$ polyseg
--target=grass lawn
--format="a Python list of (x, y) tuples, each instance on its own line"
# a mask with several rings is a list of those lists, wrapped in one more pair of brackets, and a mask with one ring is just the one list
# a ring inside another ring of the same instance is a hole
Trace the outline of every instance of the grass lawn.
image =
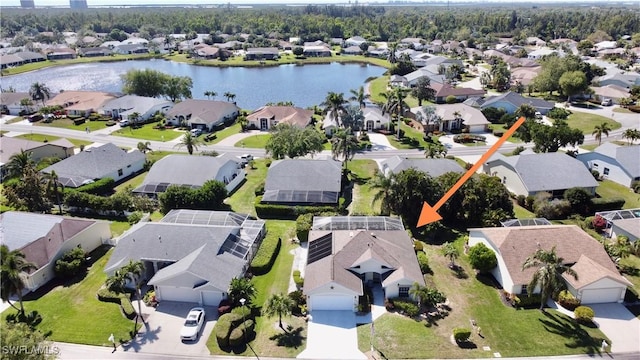
[[(509, 129), (504, 125), (506, 124), (489, 124), (489, 128), (493, 134), (494, 129), (495, 130), (506, 132)], [(515, 143), (523, 143), (523, 141), (519, 138), (512, 135), (507, 140), (508, 142)]]
[(83, 63), (104, 62), (108, 62), (130, 60), (138, 60), (155, 58), (159, 57), (154, 54), (139, 54), (137, 55), (118, 55), (95, 57), (80, 57), (75, 59), (53, 60), (49, 60), (31, 63), (7, 69), (2, 69), (2, 75), (13, 75), (49, 67), (56, 66), (70, 65)]
[[(53, 286), (47, 285), (40, 291), (41, 295), (24, 302), (25, 311), (37, 311), (42, 317), (42, 321), (36, 328), (43, 333), (50, 334), (47, 340), (103, 346), (110, 346), (108, 339), (112, 332), (116, 339), (125, 340), (130, 339), (129, 332), (133, 330), (134, 323), (123, 316), (120, 311), (118, 304), (97, 301), (96, 294), (108, 276), (102, 271), (111, 253), (106, 247), (101, 247), (91, 255), (96, 261), (90, 268), (85, 278), (76, 283)], [(15, 312), (11, 307), (2, 314), (3, 319), (9, 313)]]
[(131, 227), (131, 226), (126, 219), (121, 219), (123, 220), (110, 220), (110, 226), (112, 237), (115, 238), (119, 236)]
[(606, 117), (595, 114), (573, 111), (573, 114), (570, 115), (567, 120), (568, 124), (571, 128), (575, 128), (578, 129), (587, 135), (591, 135), (595, 127), (595, 126), (599, 125), (604, 122), (608, 124), (612, 130), (618, 129), (622, 126), (620, 123)]
[(350, 214), (369, 215), (376, 215), (380, 214), (380, 202), (378, 202), (374, 205), (371, 204), (375, 195), (375, 190), (367, 183), (373, 176), (378, 167), (377, 163), (372, 160), (361, 160), (359, 159), (350, 161), (347, 168), (352, 171), (352, 178), (355, 184), (354, 185)]
[(382, 67), (389, 68), (390, 64), (387, 60), (370, 57), (347, 55), (343, 56), (334, 54), (329, 57), (297, 57), (292, 54), (282, 54), (278, 60), (269, 60), (265, 61), (253, 60), (245, 61), (243, 57), (239, 56), (232, 56), (223, 61), (216, 59), (209, 60), (193, 59), (187, 58), (185, 54), (174, 53), (169, 56), (164, 57), (177, 62), (182, 62), (206, 66), (227, 67), (233, 66), (236, 67), (256, 67), (275, 66), (287, 64), (326, 64), (335, 62), (344, 63), (356, 63), (377, 65)]
[(216, 138), (216, 139), (209, 142), (209, 144), (216, 144), (220, 142), (222, 140), (230, 136), (241, 132), (241, 127), (239, 123), (236, 123), (219, 131), (215, 132)]
[(596, 192), (600, 197), (605, 198), (611, 198), (616, 197), (625, 199), (625, 203), (622, 209), (627, 209), (640, 208), (640, 194), (636, 194), (629, 188), (614, 182), (610, 180), (604, 180), (599, 182), (599, 186), (596, 188)]
[[(30, 134), (25, 134), (14, 137), (16, 138), (20, 138), (29, 140), (34, 141), (42, 142), (49, 141), (54, 141), (60, 139), (60, 137), (48, 135), (33, 133), (28, 133)], [(65, 138), (69, 141), (78, 147), (82, 145), (86, 146), (92, 144), (92, 142), (84, 140), (69, 138)]]
[(526, 218), (535, 218), (535, 214), (525, 208), (520, 206), (515, 203), (514, 204), (514, 209), (515, 217), (519, 219)]
[[(426, 142), (424, 139), (424, 133), (407, 125), (403, 121), (400, 128), (406, 133), (403, 139), (413, 139), (418, 141), (418, 149), (423, 149), (427, 147)], [(398, 149), (415, 149), (416, 147), (404, 141), (398, 141), (395, 134), (393, 135), (387, 135), (387, 138), (391, 145), (392, 146)]]
[(149, 172), (144, 172), (132, 177), (116, 186), (115, 188), (115, 192), (123, 190), (129, 186), (130, 186), (132, 190), (141, 185), (148, 173)]
[(81, 131), (85, 131), (87, 126), (91, 132), (102, 129), (106, 129), (106, 121), (87, 121), (83, 124), (75, 125), (71, 119), (67, 118), (63, 118), (61, 119), (57, 119), (49, 123), (45, 123), (41, 121), (32, 124), (36, 126), (63, 128)]
[[(491, 357), (492, 353), (499, 352), (503, 357), (518, 356), (543, 356), (577, 354), (598, 354), (604, 335), (598, 330), (574, 324), (572, 320), (553, 310), (543, 313), (538, 310), (519, 310), (503, 305), (496, 288), (477, 279), (474, 272), (467, 263), (466, 256), (462, 255), (456, 262), (464, 268), (466, 275), (459, 277), (448, 268), (448, 260), (441, 255), (440, 246), (429, 245), (425, 247), (433, 274), (426, 276), (427, 283), (432, 283), (448, 297), (452, 310), (449, 315), (430, 327), (421, 322), (393, 314), (387, 314), (377, 320), (375, 326), (375, 346), (387, 358), (468, 358)], [(451, 343), (450, 339), (453, 329), (457, 327), (470, 327), (471, 318), (482, 328), (483, 339), (474, 333), (470, 339), (477, 348), (463, 349)], [(370, 327), (365, 325), (358, 328), (359, 347), (361, 351), (368, 351), (370, 342)], [(461, 235), (455, 243), (461, 249), (464, 241)], [(490, 346), (491, 352), (482, 351), (482, 346)]]
[(620, 260), (620, 265), (626, 266), (637, 269), (639, 271), (635, 274), (631, 274), (625, 273), (624, 275), (632, 284), (637, 293), (640, 293), (640, 257), (636, 256), (632, 254), (627, 257)]
[(153, 123), (149, 123), (142, 126), (138, 128), (134, 128), (129, 126), (116, 131), (111, 134), (124, 137), (156, 141), (169, 141), (177, 138), (184, 135), (184, 131), (178, 130), (168, 129), (162, 130), (152, 128), (157, 124)]
[(258, 135), (253, 135), (239, 141), (234, 144), (235, 147), (250, 148), (257, 148), (264, 149), (267, 142), (271, 136), (271, 134), (260, 134)]
[(385, 101), (383, 97), (379, 94), (387, 92), (387, 87), (389, 80), (389, 76), (381, 76), (369, 82), (369, 88), (370, 100), (374, 102), (381, 103)]
[(228, 198), (224, 202), (229, 205), (234, 212), (250, 214), (254, 216), (256, 215), (254, 204), (255, 198), (255, 190), (259, 185), (265, 181), (267, 172), (266, 161), (263, 159), (254, 160), (254, 169), (247, 167), (245, 168), (247, 173), (245, 182)]

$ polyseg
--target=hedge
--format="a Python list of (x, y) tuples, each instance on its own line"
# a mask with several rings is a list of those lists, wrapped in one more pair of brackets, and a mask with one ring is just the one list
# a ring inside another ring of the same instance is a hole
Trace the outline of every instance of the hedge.
[(621, 209), (624, 205), (626, 199), (620, 198), (593, 198), (592, 201), (592, 209), (591, 207), (592, 212), (615, 210)]
[(453, 331), (453, 335), (456, 342), (464, 342), (468, 341), (471, 335), (471, 331), (469, 329), (465, 328), (454, 328)]
[(238, 324), (238, 321), (242, 321), (241, 315), (231, 313), (227, 313), (219, 317), (219, 318), (214, 328), (214, 330), (218, 344), (222, 348), (229, 346), (229, 337), (231, 333), (233, 328)]
[(393, 307), (406, 315), (410, 317), (414, 317), (418, 315), (420, 310), (418, 306), (414, 302), (409, 299), (403, 298), (394, 298), (389, 300), (393, 303)]
[(255, 207), (258, 217), (266, 219), (271, 218), (294, 218), (302, 214), (317, 214), (325, 212), (337, 212), (338, 208), (337, 206), (297, 206), (293, 205), (271, 204), (261, 203), (262, 196), (257, 196), (255, 202)]
[(260, 275), (268, 273), (273, 265), (277, 257), (281, 247), (281, 238), (267, 234), (251, 263), (250, 270), (255, 275)]
[(135, 310), (130, 300), (130, 294), (126, 293), (116, 293), (104, 287), (98, 290), (97, 295), (98, 300), (104, 302), (109, 302), (119, 304), (124, 316), (130, 320), (135, 318), (136, 314)]
[(574, 316), (576, 321), (580, 323), (587, 324), (591, 323), (593, 321), (593, 317), (595, 316), (593, 309), (587, 306), (578, 306), (574, 311)]
[(572, 311), (576, 309), (581, 303), (581, 301), (573, 296), (574, 295), (569, 292), (570, 291), (564, 290), (559, 293), (558, 298), (558, 303), (563, 307), (567, 309)]
[(253, 320), (248, 319), (237, 327), (232, 330), (229, 336), (228, 342), (230, 347), (237, 347), (245, 343), (245, 339), (249, 338), (249, 333), (253, 332), (255, 324)]
[(431, 272), (427, 255), (422, 251), (421, 251), (417, 253), (417, 258), (422, 274), (432, 273)]
[(517, 300), (515, 302), (517, 307), (528, 308), (532, 308), (539, 307), (540, 305), (541, 299), (541, 295), (539, 294), (530, 294), (532, 295), (528, 295), (516, 296)]
[(296, 222), (296, 229), (297, 237), (300, 242), (308, 242), (308, 237), (309, 231), (311, 230), (313, 219), (314, 214), (302, 214), (297, 217)]
[(115, 181), (111, 178), (102, 178), (92, 183), (84, 185), (74, 189), (73, 190), (69, 189), (69, 191), (77, 191), (97, 195), (103, 195), (112, 193), (115, 186)]
[(295, 284), (299, 287), (303, 286), (304, 282), (304, 278), (302, 278), (300, 270), (294, 270), (292, 276)]

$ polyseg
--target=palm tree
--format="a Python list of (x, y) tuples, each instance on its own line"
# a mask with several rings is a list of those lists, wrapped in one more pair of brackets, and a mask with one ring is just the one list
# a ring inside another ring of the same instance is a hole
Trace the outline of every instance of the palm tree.
[(527, 287), (527, 292), (532, 294), (538, 286), (540, 288), (541, 298), (540, 310), (543, 310), (544, 306), (549, 298), (551, 296), (558, 293), (562, 290), (566, 289), (566, 284), (562, 275), (565, 273), (571, 276), (578, 281), (578, 274), (568, 266), (564, 264), (564, 259), (557, 256), (555, 246), (548, 251), (538, 248), (535, 253), (527, 258), (522, 266), (522, 270), (530, 268), (536, 268), (531, 280)]
[(398, 46), (398, 43), (396, 42), (390, 42), (389, 45), (388, 50), (389, 48), (388, 61), (392, 64), (393, 64), (397, 62), (396, 54)]
[(29, 92), (30, 95), (33, 101), (41, 101), (44, 107), (44, 105), (45, 98), (47, 99), (51, 98), (50, 97), (51, 90), (43, 83), (36, 82), (31, 85)]
[(325, 99), (325, 101), (320, 105), (324, 107), (324, 112), (330, 115), (334, 122), (339, 128), (343, 125), (339, 121), (341, 112), (344, 111), (344, 106), (347, 102), (344, 98), (344, 94), (342, 93), (329, 92)]
[(231, 102), (235, 103), (236, 94), (232, 93), (228, 93), (228, 100)]
[(373, 176), (369, 182), (370, 188), (377, 191), (374, 196), (372, 202), (372, 206), (379, 201), (381, 202), (381, 214), (386, 215), (390, 214), (391, 210), (390, 203), (389, 203), (391, 196), (391, 188), (393, 181), (394, 175), (392, 172), (388, 177), (382, 172), (376, 170)]
[(426, 158), (440, 158), (445, 157), (447, 153), (447, 149), (446, 148), (443, 144), (438, 141), (434, 141), (436, 142), (428, 142), (426, 147), (425, 148), (425, 154)]
[(629, 143), (629, 145), (632, 145), (635, 141), (640, 139), (640, 130), (636, 129), (630, 129), (632, 128), (625, 130), (622, 135), (623, 140), (624, 139), (628, 139)]
[(599, 145), (601, 144), (602, 136), (603, 134), (607, 136), (608, 138), (609, 133), (612, 129), (608, 123), (603, 121), (600, 125), (596, 125), (593, 132), (592, 131), (592, 135), (594, 135), (595, 139), (598, 140)]
[(230, 102), (230, 99), (233, 94), (229, 92), (226, 92), (222, 95), (228, 100), (226, 101)]
[(152, 152), (151, 145), (152, 144), (148, 141), (144, 142), (138, 142), (137, 147), (138, 150), (143, 153), (146, 154), (147, 151)]
[(202, 141), (197, 137), (192, 135), (191, 132), (186, 132), (185, 134), (180, 141), (180, 142), (175, 145), (175, 147), (179, 148), (186, 147), (187, 151), (191, 156), (193, 154), (194, 150), (198, 150), (198, 145), (202, 145)]
[(130, 128), (134, 128), (137, 127), (138, 121), (140, 120), (141, 114), (137, 112), (134, 112), (128, 115), (128, 117), (131, 123)]
[(165, 49), (171, 49), (171, 46), (174, 40), (172, 36), (168, 34), (165, 37), (164, 41)]
[(429, 288), (420, 284), (416, 282), (415, 281), (409, 291), (409, 295), (410, 295), (415, 299), (416, 299), (418, 303), (418, 307), (421, 307), (428, 295)]
[(362, 108), (366, 107), (366, 100), (369, 99), (370, 95), (366, 93), (366, 92), (363, 86), (361, 86), (357, 89), (351, 89), (350, 91), (352, 95), (349, 99), (350, 101), (354, 101), (358, 103), (361, 109)]
[(62, 216), (62, 211), (60, 194), (61, 190), (64, 192), (64, 186), (59, 182), (59, 178), (54, 169), (49, 173), (44, 173), (44, 178), (47, 183), (46, 188), (47, 188), (47, 192), (50, 196), (52, 192), (55, 194), (56, 204), (58, 205), (59, 213)]
[(454, 261), (458, 258), (460, 254), (458, 250), (453, 243), (447, 242), (443, 245), (442, 250), (442, 252), (444, 256), (448, 258), (450, 260), (450, 264), (449, 266), (450, 268), (454, 268), (456, 266)]
[(28, 151), (28, 152), (21, 149), (20, 153), (12, 154), (7, 165), (7, 172), (9, 176), (21, 176), (26, 168), (31, 167), (35, 167), (35, 162), (32, 157), (34, 152)]
[(400, 138), (400, 126), (401, 118), (409, 107), (405, 101), (409, 90), (407, 89), (397, 87), (392, 90), (386, 93), (381, 93), (380, 95), (385, 98), (385, 103), (382, 108), (382, 114), (390, 113), (392, 120), (395, 116), (396, 121), (396, 125), (398, 129), (397, 137)]
[[(7, 245), (2, 244), (0, 247), (0, 277), (2, 280), (0, 287), (0, 296), (2, 300), (6, 302), (20, 313), (24, 315), (24, 309), (22, 299), (22, 292), (25, 287), (24, 279), (22, 273), (37, 269), (36, 265), (25, 260), (25, 255), (18, 250), (14, 250), (10, 251)], [(15, 294), (18, 298), (20, 308), (11, 303), (10, 297)]]
[(351, 127), (345, 129), (341, 128), (337, 130), (331, 139), (332, 149), (331, 149), (334, 160), (341, 157), (344, 158), (344, 166), (347, 170), (347, 162), (353, 158), (357, 149), (358, 143), (356, 136), (352, 134)]
[(26, 113), (31, 113), (31, 107), (33, 104), (33, 103), (32, 99), (28, 98), (24, 98), (20, 100), (20, 105), (25, 114)]
[(292, 299), (281, 293), (273, 294), (267, 301), (265, 305), (264, 312), (265, 316), (271, 316), (278, 315), (279, 319), (279, 325), (282, 330), (285, 330), (282, 323), (282, 319), (283, 315), (288, 317), (291, 313), (291, 309), (294, 305)]
[[(138, 314), (144, 323), (144, 319), (142, 316), (141, 304), (142, 298), (141, 289), (143, 281), (143, 277), (145, 270), (144, 263), (141, 261), (136, 261), (130, 260), (128, 264), (117, 270), (114, 275), (108, 277), (105, 284), (111, 291), (120, 292), (120, 293), (124, 292), (126, 287), (129, 283), (134, 285), (138, 303)], [(136, 325), (137, 323), (137, 317), (136, 319)]]
[(248, 124), (248, 120), (246, 116), (244, 115), (242, 115), (238, 117), (237, 121), (240, 126), (241, 126), (241, 131), (244, 132), (247, 130)]
[(233, 278), (230, 283), (228, 294), (229, 301), (234, 305), (239, 305), (241, 299), (245, 299), (246, 303), (250, 304), (255, 296), (257, 291), (254, 285), (249, 279), (245, 278)]

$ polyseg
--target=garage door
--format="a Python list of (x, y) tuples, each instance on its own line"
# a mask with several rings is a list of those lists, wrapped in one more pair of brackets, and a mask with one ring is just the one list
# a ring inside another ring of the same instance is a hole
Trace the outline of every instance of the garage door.
[(200, 303), (200, 292), (187, 288), (175, 287), (163, 286), (158, 287), (161, 301), (172, 301), (187, 302)]
[(311, 296), (311, 310), (346, 310), (353, 311), (354, 307), (354, 296), (340, 296), (334, 295), (328, 296), (316, 295)]
[(202, 296), (204, 304), (204, 305), (211, 306), (215, 306), (217, 307), (222, 299), (222, 293), (213, 291), (202, 291)]
[(619, 301), (621, 294), (622, 288), (606, 288), (604, 289), (584, 289), (582, 293), (581, 304), (605, 303), (610, 303)]

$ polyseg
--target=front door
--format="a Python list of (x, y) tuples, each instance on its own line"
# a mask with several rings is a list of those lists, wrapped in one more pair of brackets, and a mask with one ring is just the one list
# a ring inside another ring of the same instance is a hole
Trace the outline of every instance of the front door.
[(366, 123), (366, 130), (368, 131), (372, 131), (373, 129), (374, 122), (372, 120), (368, 120)]
[(268, 119), (264, 118), (263, 118), (261, 119), (260, 120), (260, 129), (263, 130), (268, 130)]

